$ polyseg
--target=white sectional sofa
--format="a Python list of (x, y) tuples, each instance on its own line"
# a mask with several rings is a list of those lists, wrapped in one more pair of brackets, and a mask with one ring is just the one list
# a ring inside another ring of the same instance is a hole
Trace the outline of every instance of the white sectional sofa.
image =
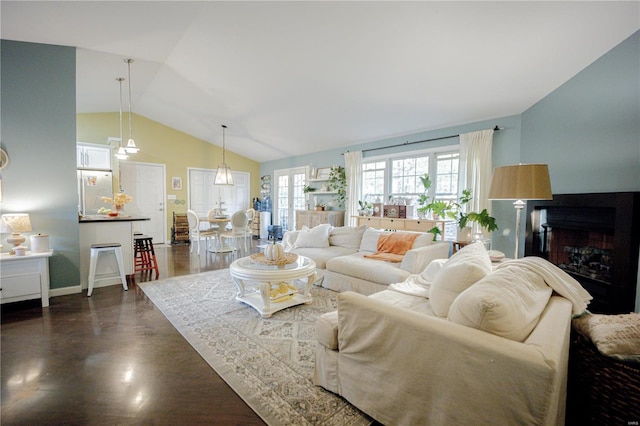
[(379, 237), (390, 234), (379, 229), (369, 228), (365, 225), (357, 227), (333, 227), (329, 225), (320, 225), (314, 228), (286, 232), (283, 237), (284, 249), (313, 259), (316, 263), (318, 276), (316, 283), (328, 289), (341, 292), (350, 290), (367, 295), (386, 289), (389, 284), (404, 281), (413, 274), (420, 274), (434, 259), (445, 259), (449, 257), (451, 249), (449, 242), (433, 242), (433, 235), (424, 233), (395, 233), (399, 234), (418, 234), (412, 246), (402, 257), (401, 262), (392, 262), (364, 257), (373, 254), (377, 251)]
[(572, 315), (585, 311), (590, 296), (573, 278), (543, 259), (528, 258), (492, 265), (482, 244), (476, 243), (463, 248), (448, 260), (432, 262), (423, 273), (368, 297), (352, 292), (339, 293), (337, 310), (321, 316), (316, 325), (316, 355), (314, 383), (340, 395), (361, 410), (385, 425), (564, 425), (570, 327)]

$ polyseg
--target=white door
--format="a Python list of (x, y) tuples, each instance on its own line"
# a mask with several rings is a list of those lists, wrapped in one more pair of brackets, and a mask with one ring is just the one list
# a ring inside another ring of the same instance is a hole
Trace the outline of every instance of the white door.
[(283, 231), (296, 229), (295, 216), (295, 210), (306, 210), (304, 188), (306, 181), (306, 167), (298, 167), (298, 168), (279, 170), (275, 170), (275, 190), (276, 198), (273, 208), (274, 210), (273, 223), (282, 226)]
[(214, 182), (216, 170), (208, 169), (188, 168), (188, 208), (195, 211), (200, 216), (205, 216), (210, 209), (222, 207), (227, 214), (232, 214), (236, 211), (249, 209), (250, 205), (250, 173), (246, 172), (238, 172), (232, 171), (234, 185), (215, 185)]
[(134, 199), (125, 206), (125, 214), (148, 217), (150, 221), (142, 221), (134, 222), (134, 229), (153, 238), (153, 242), (157, 244), (167, 242), (167, 222), (165, 201), (166, 197), (166, 174), (165, 165), (161, 164), (122, 161), (120, 165), (120, 180), (122, 189)]

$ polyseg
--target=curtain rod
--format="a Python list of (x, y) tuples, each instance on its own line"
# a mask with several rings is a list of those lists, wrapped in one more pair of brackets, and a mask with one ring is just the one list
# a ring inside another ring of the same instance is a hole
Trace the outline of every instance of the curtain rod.
[[(456, 135), (452, 135), (435, 138), (427, 139), (418, 141), (410, 142), (409, 141), (399, 144), (392, 145), (374, 148), (366, 149), (362, 150), (363, 153), (378, 150), (396, 147), (405, 146), (422, 143), (436, 141), (441, 140), (458, 137), (461, 135), (456, 133)], [(492, 130), (497, 131), (504, 129), (504, 127), (499, 127), (497, 124)], [(344, 153), (341, 154), (344, 155)]]

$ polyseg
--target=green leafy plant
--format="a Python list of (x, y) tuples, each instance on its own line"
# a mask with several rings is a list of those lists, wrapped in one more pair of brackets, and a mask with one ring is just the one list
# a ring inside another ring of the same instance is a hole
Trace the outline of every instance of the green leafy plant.
[(427, 173), (419, 177), (423, 185), (424, 189), (423, 193), (418, 198), (417, 203), (420, 207), (417, 208), (417, 212), (422, 215), (426, 215), (431, 209), (431, 203), (428, 202), (430, 198), (427, 194), (432, 185), (431, 179)]
[(471, 223), (477, 223), (482, 228), (490, 232), (494, 231), (498, 229), (495, 218), (489, 215), (487, 210), (485, 208), (480, 212), (465, 212), (465, 207), (472, 199), (472, 193), (471, 189), (465, 189), (457, 201), (452, 201), (448, 202), (448, 207), (446, 207), (441, 210), (445, 215), (443, 216), (456, 220), (459, 228), (461, 229), (467, 226)]
[(345, 204), (346, 196), (346, 173), (344, 167), (340, 166), (332, 166), (331, 169), (328, 180), (329, 185), (331, 189), (336, 191), (336, 202), (340, 208), (344, 208)]
[(310, 192), (314, 192), (318, 189), (307, 185), (303, 187), (303, 191), (305, 194)]

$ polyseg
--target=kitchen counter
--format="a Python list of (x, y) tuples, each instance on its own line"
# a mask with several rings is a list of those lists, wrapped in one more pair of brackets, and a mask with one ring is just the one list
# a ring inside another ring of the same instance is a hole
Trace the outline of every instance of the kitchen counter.
[(147, 217), (135, 216), (122, 216), (110, 217), (106, 215), (86, 215), (79, 218), (79, 223), (104, 222), (113, 222), (142, 221), (146, 221), (151, 219)]
[[(150, 218), (137, 216), (127, 216), (111, 217), (104, 215), (90, 215), (82, 217), (79, 221), (80, 225), (80, 276), (82, 289), (86, 289), (88, 285), (88, 279), (91, 245), (99, 243), (120, 243), (122, 252), (125, 273), (128, 277), (134, 273), (134, 258), (133, 237), (137, 222), (150, 220)], [(96, 271), (97, 275), (117, 272), (117, 264), (114, 255), (102, 255)], [(119, 278), (114, 278), (96, 283), (95, 288), (111, 285), (121, 285)]]

